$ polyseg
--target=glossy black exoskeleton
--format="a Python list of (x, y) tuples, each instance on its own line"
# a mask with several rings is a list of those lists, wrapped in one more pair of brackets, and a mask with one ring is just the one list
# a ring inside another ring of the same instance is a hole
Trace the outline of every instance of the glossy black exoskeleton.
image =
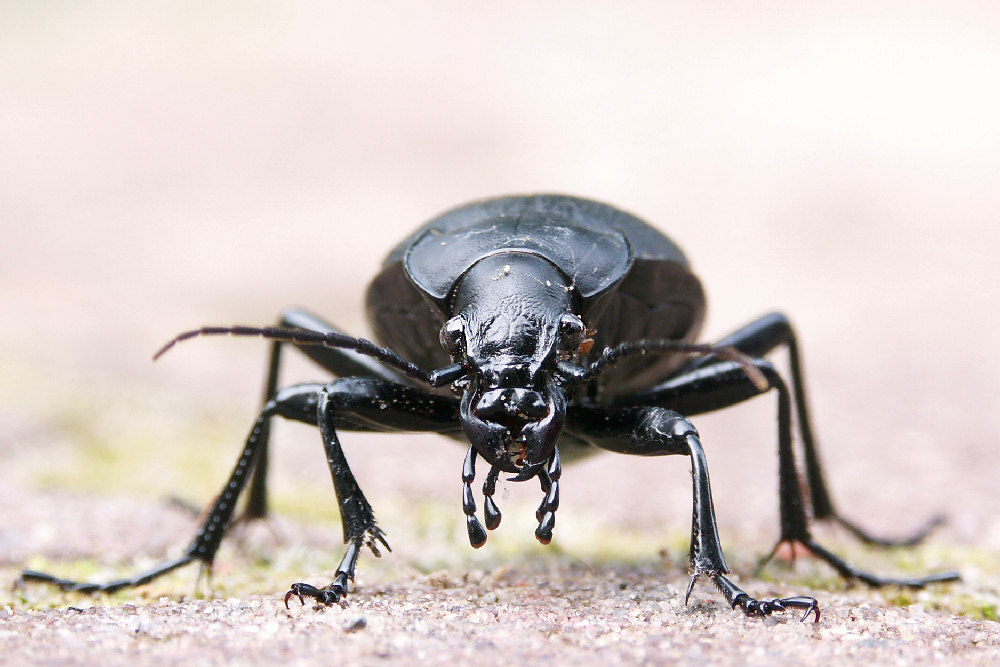
[[(284, 313), (277, 327), (206, 327), (179, 335), (160, 351), (193, 336), (219, 334), (263, 336), (273, 341), (264, 405), (233, 471), (184, 555), (133, 578), (102, 584), (81, 583), (27, 570), (22, 577), (88, 593), (139, 585), (195, 560), (210, 567), (243, 490), (251, 483), (246, 515), (259, 518), (267, 514), (265, 486), (270, 419), (276, 415), (319, 427), (340, 507), (347, 550), (332, 582), (323, 588), (296, 582), (286, 595), (332, 604), (346, 595), (363, 545), (377, 555), (388, 543), (346, 460), (337, 434), (341, 431), (429, 431), (471, 442), (462, 470), (463, 504), (470, 542), (477, 548), (487, 541), (472, 488), (480, 457), (489, 467), (483, 484), (485, 528), (496, 529), (502, 517), (493, 497), (499, 474), (509, 473), (515, 481), (539, 480), (542, 492), (536, 538), (550, 542), (560, 497), (561, 461), (600, 449), (645, 456), (684, 455), (692, 460), (693, 515), (688, 596), (699, 577), (710, 578), (729, 603), (749, 615), (766, 615), (791, 607), (819, 617), (818, 603), (809, 596), (757, 601), (729, 580), (717, 529), (705, 453), (690, 416), (730, 406), (771, 390), (778, 395), (780, 544), (802, 545), (847, 578), (873, 585), (919, 586), (958, 578), (953, 572), (912, 579), (884, 578), (860, 571), (816, 542), (810, 533), (807, 506), (815, 519), (837, 521), (869, 544), (911, 544), (921, 540), (934, 521), (911, 538), (895, 541), (876, 538), (841, 517), (833, 507), (821, 471), (806, 408), (797, 342), (788, 320), (780, 314), (766, 315), (711, 345), (694, 344), (705, 312), (705, 296), (682, 251), (668, 238), (630, 214), (597, 202), (566, 196), (507, 196), (465, 205), (431, 220), (394, 248), (367, 292), (368, 315), (380, 345), (344, 335), (318, 317), (297, 308)], [(281, 346), (290, 343), (337, 377), (334, 381), (277, 389)], [(791, 388), (763, 355), (784, 346), (790, 355)], [(800, 436), (805, 479), (799, 479), (792, 437), (793, 405)]]

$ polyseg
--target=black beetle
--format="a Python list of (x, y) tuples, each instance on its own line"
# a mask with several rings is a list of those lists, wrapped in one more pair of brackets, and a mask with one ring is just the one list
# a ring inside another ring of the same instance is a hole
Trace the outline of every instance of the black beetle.
[[(367, 292), (368, 314), (376, 336), (386, 347), (345, 335), (312, 314), (296, 308), (285, 313), (276, 327), (205, 327), (180, 334), (156, 354), (187, 338), (218, 334), (262, 336), (273, 340), (264, 405), (229, 480), (210, 508), (185, 555), (132, 578), (101, 584), (81, 583), (27, 570), (22, 577), (88, 593), (140, 585), (197, 559), (210, 568), (242, 491), (250, 480), (247, 517), (266, 516), (266, 469), (270, 419), (276, 415), (320, 428), (341, 513), (346, 551), (332, 583), (323, 588), (295, 582), (286, 595), (332, 604), (346, 595), (363, 545), (376, 554), (388, 544), (343, 454), (337, 431), (429, 431), (472, 442), (462, 467), (463, 505), (471, 545), (479, 548), (486, 540), (472, 489), (480, 456), (490, 467), (483, 484), (485, 528), (496, 529), (502, 517), (493, 497), (499, 473), (510, 473), (513, 481), (539, 480), (542, 492), (536, 536), (543, 544), (551, 540), (559, 498), (561, 462), (600, 449), (646, 456), (682, 454), (692, 459), (693, 515), (688, 596), (699, 577), (709, 577), (730, 604), (749, 615), (766, 615), (792, 607), (819, 618), (818, 601), (808, 596), (757, 601), (729, 580), (717, 530), (705, 454), (690, 416), (727, 407), (774, 389), (778, 396), (780, 536), (777, 544), (801, 545), (848, 578), (876, 587), (890, 584), (915, 587), (958, 578), (951, 572), (910, 579), (883, 578), (858, 570), (816, 542), (808, 529), (807, 502), (815, 519), (838, 521), (865, 542), (884, 545), (917, 543), (937, 520), (907, 539), (894, 541), (873, 537), (835, 512), (822, 475), (806, 407), (798, 348), (789, 320), (779, 314), (766, 315), (713, 344), (695, 344), (706, 307), (702, 287), (681, 250), (672, 241), (633, 215), (603, 204), (566, 195), (496, 197), (457, 208), (429, 221), (393, 249)], [(277, 390), (280, 355), (284, 343), (291, 343), (338, 378), (327, 384), (304, 384)], [(790, 352), (791, 390), (764, 355), (782, 345)], [(793, 403), (804, 457), (804, 480), (799, 480), (792, 439)]]

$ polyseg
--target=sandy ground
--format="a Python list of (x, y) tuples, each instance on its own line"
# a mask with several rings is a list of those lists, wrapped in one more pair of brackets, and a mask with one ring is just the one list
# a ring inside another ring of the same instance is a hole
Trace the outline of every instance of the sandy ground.
[[(949, 522), (917, 551), (881, 553), (861, 548), (837, 530), (818, 528), (823, 543), (879, 573), (960, 569), (963, 583), (916, 592), (848, 587), (815, 562), (753, 570), (777, 537), (773, 403), (766, 399), (697, 421), (706, 442), (724, 547), (740, 583), (757, 596), (813, 595), (823, 604), (822, 621), (743, 619), (704, 584), (683, 607), (685, 539), (691, 509), (687, 463), (602, 456), (567, 469), (555, 543), (546, 550), (531, 539), (536, 490), (502, 486), (503, 526), (480, 552), (466, 546), (459, 507), (461, 447), (431, 438), (357, 438), (347, 452), (394, 545), (392, 556), (362, 561), (349, 608), (283, 607), (281, 594), (297, 578), (323, 584), (339, 558), (339, 525), (316, 434), (286, 426), (275, 432), (275, 520), (240, 530), (220, 556), (210, 593), (189, 569), (135, 592), (94, 599), (27, 587), (0, 594), (0, 663), (174, 663), (455, 662), (675, 662), (684, 664), (991, 663), (999, 662), (1000, 441), (998, 338), (1000, 165), (999, 12), (974, 2), (901, 14), (872, 3), (778, 3), (755, 11), (677, 3), (507, 5), (495, 11), (446, 1), (428, 6), (181, 4), (154, 10), (123, 3), (5, 4), (0, 11), (0, 406), (0, 578), (12, 585), (25, 564), (104, 580), (177, 554), (193, 532), (194, 518), (165, 501), (172, 493), (201, 505), (217, 491), (255, 413), (264, 365), (264, 345), (250, 341), (192, 341), (153, 366), (148, 355), (173, 333), (200, 323), (270, 323), (287, 304), (306, 304), (348, 330), (364, 333), (361, 294), (389, 246), (422, 220), (469, 199), (512, 192), (565, 191), (615, 203), (654, 222), (685, 247), (710, 296), (709, 338), (777, 307), (791, 315), (803, 342), (812, 407), (833, 491), (843, 512), (877, 531), (900, 535), (940, 512)], [(303, 363), (292, 363), (285, 380), (323, 379)]]

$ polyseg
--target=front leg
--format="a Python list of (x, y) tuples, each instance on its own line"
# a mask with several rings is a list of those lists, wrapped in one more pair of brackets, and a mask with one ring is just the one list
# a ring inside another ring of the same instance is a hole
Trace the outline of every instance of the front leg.
[(814, 598), (800, 596), (768, 600), (754, 599), (724, 576), (729, 572), (723, 555), (712, 498), (706, 457), (697, 431), (688, 419), (677, 413), (663, 408), (645, 407), (610, 409), (586, 408), (577, 406), (568, 413), (573, 433), (599, 447), (620, 452), (648, 456), (683, 454), (691, 458), (693, 486), (693, 517), (689, 560), (692, 574), (685, 599), (685, 604), (696, 582), (701, 577), (709, 578), (734, 608), (738, 607), (747, 615), (764, 616), (790, 608), (806, 609), (805, 619), (811, 612), (819, 619), (819, 606)]
[(331, 583), (322, 588), (302, 582), (294, 583), (285, 596), (286, 607), (292, 597), (312, 597), (322, 604), (329, 605), (340, 602), (348, 592), (349, 582), (354, 580), (358, 558), (363, 548), (367, 546), (374, 556), (381, 557), (381, 547), (391, 551), (384, 533), (377, 525), (373, 510), (349, 466), (337, 433), (338, 429), (373, 431), (422, 431), (445, 432), (458, 429), (457, 403), (455, 399), (435, 395), (402, 385), (373, 378), (347, 378), (333, 381), (319, 393), (316, 414), (341, 515), (344, 541), (347, 548)]

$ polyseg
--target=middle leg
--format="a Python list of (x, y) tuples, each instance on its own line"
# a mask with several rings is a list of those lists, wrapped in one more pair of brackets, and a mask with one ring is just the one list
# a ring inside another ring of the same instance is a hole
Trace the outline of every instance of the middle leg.
[[(805, 475), (813, 519), (834, 522), (842, 526), (865, 543), (883, 547), (912, 546), (924, 540), (931, 531), (944, 520), (939, 516), (933, 517), (911, 534), (901, 537), (886, 537), (873, 534), (839, 513), (834, 505), (824, 476), (812, 427), (806, 396), (801, 357), (797, 337), (789, 319), (781, 313), (770, 313), (751, 322), (718, 341), (716, 345), (731, 346), (752, 357), (763, 357), (781, 346), (787, 349), (794, 409), (798, 428)], [(717, 361), (709, 356), (690, 360), (684, 370), (692, 370), (710, 365)]]

